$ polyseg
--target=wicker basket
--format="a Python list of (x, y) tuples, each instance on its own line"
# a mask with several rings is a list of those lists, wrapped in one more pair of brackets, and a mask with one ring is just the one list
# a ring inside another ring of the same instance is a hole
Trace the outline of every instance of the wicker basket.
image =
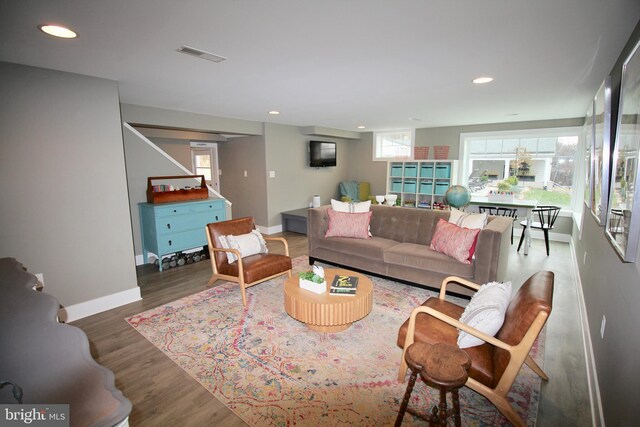
[(434, 146), (434, 159), (439, 160), (443, 160), (448, 159), (449, 151), (450, 146)]
[(429, 149), (430, 147), (426, 146), (428, 147), (414, 147), (414, 159), (417, 160), (426, 160), (428, 159)]

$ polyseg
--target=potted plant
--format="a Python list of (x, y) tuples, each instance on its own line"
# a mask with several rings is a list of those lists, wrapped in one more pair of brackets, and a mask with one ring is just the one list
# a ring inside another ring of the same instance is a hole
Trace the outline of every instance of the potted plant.
[(321, 294), (326, 292), (327, 287), (326, 280), (324, 276), (324, 271), (323, 267), (313, 265), (313, 271), (307, 271), (299, 273), (299, 286), (304, 289), (308, 290), (317, 294)]

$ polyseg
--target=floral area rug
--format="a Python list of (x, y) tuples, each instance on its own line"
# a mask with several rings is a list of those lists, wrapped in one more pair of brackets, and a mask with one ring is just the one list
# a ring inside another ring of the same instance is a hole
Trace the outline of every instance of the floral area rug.
[[(284, 276), (247, 289), (247, 306), (243, 308), (238, 284), (227, 283), (128, 318), (129, 324), (163, 352), (250, 426), (376, 426), (393, 425), (406, 387), (406, 381), (400, 384), (396, 379), (402, 352), (396, 343), (398, 329), (414, 308), (436, 293), (374, 277), (374, 305), (371, 313), (345, 331), (333, 334), (315, 332), (287, 315), (283, 307), (283, 290)], [(521, 416), (531, 425), (535, 425), (539, 398), (540, 380), (525, 364), (508, 398)], [(460, 389), (463, 426), (501, 426), (510, 424), (486, 399), (467, 388)], [(425, 415), (438, 400), (437, 394), (418, 379), (409, 404), (410, 411)], [(306, 256), (294, 259), (294, 272), (310, 270)], [(425, 425), (424, 421), (407, 412), (402, 425)], [(543, 353), (542, 338), (531, 354), (540, 363)]]

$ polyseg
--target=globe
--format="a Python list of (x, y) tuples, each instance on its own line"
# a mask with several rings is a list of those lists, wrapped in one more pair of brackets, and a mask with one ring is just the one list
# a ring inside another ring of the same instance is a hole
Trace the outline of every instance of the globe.
[(445, 199), (448, 204), (453, 207), (457, 208), (461, 208), (465, 206), (469, 203), (471, 199), (471, 195), (470, 191), (467, 187), (460, 185), (453, 185), (446, 191), (445, 195)]

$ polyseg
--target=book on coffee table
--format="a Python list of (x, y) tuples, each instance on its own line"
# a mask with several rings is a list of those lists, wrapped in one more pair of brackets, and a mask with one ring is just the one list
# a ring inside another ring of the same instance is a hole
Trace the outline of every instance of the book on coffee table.
[(330, 292), (331, 294), (340, 295), (355, 295), (357, 287), (358, 281), (358, 276), (336, 275), (333, 280), (331, 285)]

